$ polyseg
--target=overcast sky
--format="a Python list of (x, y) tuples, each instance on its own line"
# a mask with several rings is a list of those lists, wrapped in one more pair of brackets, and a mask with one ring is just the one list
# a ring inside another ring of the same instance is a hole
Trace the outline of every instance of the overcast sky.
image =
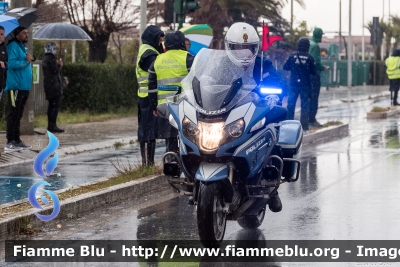
[[(304, 9), (294, 2), (293, 12), (294, 16), (294, 27), (297, 27), (301, 21), (306, 20), (309, 29), (317, 26), (323, 29), (324, 32), (329, 32), (339, 31), (339, 4), (340, 0), (304, 0), (306, 6)], [(400, 16), (400, 0), (364, 0), (364, 26), (370, 21), (372, 21), (372, 17), (379, 17), (381, 20), (383, 13), (387, 21), (389, 13), (389, 1), (390, 3), (390, 14)], [(352, 0), (352, 35), (362, 35), (362, 4), (363, 0)], [(349, 29), (349, 0), (342, 0), (342, 31), (345, 36)], [(288, 4), (282, 11), (282, 16), (290, 22), (291, 7), (290, 0), (288, 0)], [(369, 31), (365, 28), (364, 33), (366, 35), (370, 35)], [(328, 35), (335, 35), (335, 33), (325, 34)]]

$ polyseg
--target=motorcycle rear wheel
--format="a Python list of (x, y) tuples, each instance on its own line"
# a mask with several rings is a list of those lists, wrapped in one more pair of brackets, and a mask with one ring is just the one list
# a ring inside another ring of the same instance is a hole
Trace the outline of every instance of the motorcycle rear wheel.
[(218, 246), (222, 243), (225, 231), (226, 225), (226, 213), (223, 212), (223, 198), (219, 183), (203, 184), (201, 182), (199, 192), (199, 200), (197, 206), (197, 219), (199, 236), (201, 241), (204, 246)]
[(259, 227), (262, 223), (265, 217), (266, 209), (266, 207), (264, 207), (259, 213), (258, 215), (246, 215), (239, 217), (237, 221), (240, 226), (245, 229), (255, 229)]

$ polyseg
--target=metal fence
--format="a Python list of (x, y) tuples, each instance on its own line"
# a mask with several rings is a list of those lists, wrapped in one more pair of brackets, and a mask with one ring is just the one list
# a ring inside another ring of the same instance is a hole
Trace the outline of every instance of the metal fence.
[(38, 74), (38, 80), (37, 78), (38, 83), (35, 83), (35, 76), (34, 79), (33, 89), (34, 97), (34, 113), (38, 115), (42, 114), (46, 114), (47, 112), (48, 101), (46, 100), (45, 95), (43, 83), (42, 63), (43, 62), (38, 60), (34, 62), (34, 65), (38, 65), (37, 68), (37, 74), (34, 73), (34, 76)]

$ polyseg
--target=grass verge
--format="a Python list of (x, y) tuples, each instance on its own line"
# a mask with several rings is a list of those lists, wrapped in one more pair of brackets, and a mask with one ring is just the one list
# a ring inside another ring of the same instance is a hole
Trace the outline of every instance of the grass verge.
[[(133, 165), (129, 162), (123, 163), (118, 158), (116, 162), (111, 162), (115, 169), (117, 173), (113, 176), (107, 180), (92, 184), (80, 186), (76, 187), (70, 186), (70, 189), (57, 195), (62, 205), (62, 200), (79, 196), (80, 195), (124, 183), (139, 179), (147, 176), (156, 175), (161, 175), (163, 170), (162, 165), (156, 165), (149, 167), (144, 167), (140, 165)], [(0, 209), (0, 218), (4, 218), (8, 215), (13, 214), (17, 214), (24, 211), (33, 208), (29, 202), (22, 202), (22, 203), (14, 205), (10, 207)], [(44, 203), (38, 198), (39, 203), (44, 206)], [(51, 200), (49, 202), (51, 205)]]
[(339, 121), (330, 121), (326, 122), (326, 123), (321, 126), (323, 127), (310, 127), (309, 131), (312, 132), (310, 133), (316, 132), (321, 129), (326, 128), (332, 126), (344, 125), (343, 124), (343, 122)]
[(390, 108), (388, 107), (385, 108), (374, 106), (371, 110), (370, 112), (386, 112), (390, 110)]
[[(71, 113), (67, 111), (59, 112), (57, 119), (57, 124), (66, 124), (79, 123), (90, 122), (103, 121), (109, 119), (131, 116), (137, 114), (136, 107), (130, 108), (120, 108), (115, 111), (110, 113), (94, 114), (90, 113), (87, 111), (82, 111), (74, 113)], [(34, 127), (47, 127), (47, 117), (46, 113), (41, 115), (36, 115), (34, 119)], [(1, 128), (1, 123), (0, 126)]]

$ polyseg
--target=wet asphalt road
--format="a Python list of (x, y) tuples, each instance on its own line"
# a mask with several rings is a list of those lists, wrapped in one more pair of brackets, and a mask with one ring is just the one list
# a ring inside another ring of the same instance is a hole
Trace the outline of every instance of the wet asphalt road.
[[(400, 240), (400, 233), (398, 227), (400, 220), (399, 206), (400, 200), (400, 157), (399, 118), (371, 121), (366, 121), (366, 114), (374, 105), (383, 106), (388, 104), (388, 99), (379, 99), (352, 103), (321, 109), (318, 117), (320, 121), (337, 120), (350, 124), (350, 137), (303, 150), (301, 175), (299, 181), (295, 183), (281, 185), (279, 192), (283, 205), (283, 210), (279, 213), (268, 212), (262, 226), (257, 230), (243, 230), (235, 221), (228, 221), (225, 239), (308, 240)], [(48, 227), (41, 233), (37, 234), (33, 239), (104, 239), (108, 240), (163, 239), (198, 239), (195, 212), (195, 207), (187, 205), (187, 198), (171, 195), (162, 199), (152, 198), (147, 199), (139, 206), (132, 206), (128, 203), (89, 214), (82, 218), (61, 222), (64, 228), (56, 229), (56, 222), (49, 223)], [(254, 264), (250, 266), (357, 266), (357, 263), (279, 263), (272, 265), (264, 263)], [(112, 264), (84, 263), (67, 266), (132, 266), (131, 263)], [(242, 264), (229, 264), (229, 266), (245, 266)], [(41, 262), (40, 266), (52, 266)], [(25, 266), (39, 266), (34, 263)], [(10, 264), (6, 266), (22, 266)]]

